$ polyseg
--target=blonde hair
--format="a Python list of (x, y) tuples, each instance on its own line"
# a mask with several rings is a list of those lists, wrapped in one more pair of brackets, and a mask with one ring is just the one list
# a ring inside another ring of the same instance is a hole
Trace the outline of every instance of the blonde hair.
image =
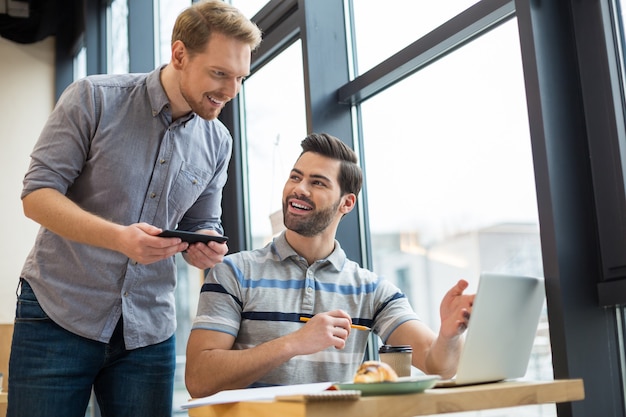
[(262, 39), (261, 31), (257, 26), (242, 14), (240, 10), (222, 0), (207, 0), (193, 4), (182, 12), (177, 18), (174, 26), (171, 40), (172, 44), (178, 40), (182, 41), (187, 49), (193, 54), (203, 52), (211, 34), (217, 32), (236, 39), (248, 44), (255, 51)]

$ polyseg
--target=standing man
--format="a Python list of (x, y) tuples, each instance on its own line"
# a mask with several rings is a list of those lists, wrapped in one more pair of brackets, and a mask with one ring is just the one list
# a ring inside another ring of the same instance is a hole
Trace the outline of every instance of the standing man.
[[(355, 153), (335, 137), (325, 134), (311, 134), (302, 143), (302, 152), (292, 169), (283, 191), (283, 213), (286, 230), (264, 248), (230, 255), (209, 272), (201, 291), (197, 315), (188, 341), (186, 371), (186, 386), (193, 397), (207, 396), (221, 390), (247, 387), (351, 380), (363, 360), (369, 333), (350, 329), (352, 323), (368, 326), (388, 344), (413, 346), (413, 366), (426, 372), (447, 378), (455, 375), (462, 344), (462, 335), (467, 326), (474, 296), (462, 294), (469, 284), (462, 279), (445, 295), (440, 306), (441, 325), (438, 335), (420, 321), (399, 289), (377, 275), (348, 259), (335, 238), (340, 219), (354, 208), (363, 180)], [(306, 324), (301, 321), (302, 317), (311, 318)]]
[(31, 164), (25, 176), (22, 197), (25, 215), (42, 225), (22, 271), (10, 362), (8, 417), (33, 416), (83, 417), (93, 388), (103, 416), (155, 417), (171, 415), (175, 358), (175, 318), (174, 291), (176, 283), (175, 253), (185, 251), (185, 261), (203, 270), (221, 262), (228, 246), (214, 242), (188, 245), (177, 238), (157, 237), (163, 229), (176, 229), (221, 235), (221, 199), (233, 142), (227, 129), (216, 119), (224, 105), (238, 94), (243, 79), (249, 74), (251, 53), (261, 41), (260, 30), (235, 8), (220, 0), (212, 0), (193, 5), (178, 16), (173, 30), (170, 63), (148, 74), (96, 75), (75, 82), (64, 92), (45, 126), (31, 156)]

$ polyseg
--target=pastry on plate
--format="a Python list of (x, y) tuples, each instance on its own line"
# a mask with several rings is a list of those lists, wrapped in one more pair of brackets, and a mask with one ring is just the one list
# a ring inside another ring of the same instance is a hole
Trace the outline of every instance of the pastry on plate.
[(366, 383), (389, 382), (394, 382), (398, 380), (397, 373), (386, 363), (378, 361), (366, 361), (361, 364), (354, 377), (353, 382), (356, 383)]

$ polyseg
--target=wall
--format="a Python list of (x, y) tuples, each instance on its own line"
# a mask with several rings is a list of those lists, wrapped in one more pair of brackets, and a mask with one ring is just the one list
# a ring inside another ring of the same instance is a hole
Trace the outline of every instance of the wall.
[(20, 199), (22, 180), (29, 163), (29, 154), (54, 104), (54, 38), (50, 37), (38, 43), (24, 45), (0, 38), (0, 123), (0, 166), (2, 170), (0, 177), (0, 207), (2, 234), (0, 241), (0, 317), (0, 323), (8, 323), (13, 321), (15, 308), (15, 294), (19, 276), (23, 263), (34, 241), (38, 225), (24, 216)]

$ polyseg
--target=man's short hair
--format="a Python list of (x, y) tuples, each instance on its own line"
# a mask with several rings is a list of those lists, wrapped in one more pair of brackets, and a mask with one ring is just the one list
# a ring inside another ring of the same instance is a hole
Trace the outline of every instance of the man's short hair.
[(173, 29), (171, 43), (180, 40), (192, 54), (200, 53), (204, 51), (211, 35), (216, 32), (238, 40), (250, 45), (251, 50), (256, 50), (262, 39), (261, 30), (252, 22), (237, 8), (222, 0), (208, 0), (196, 3), (184, 10), (177, 18)]
[(361, 169), (358, 163), (357, 154), (343, 142), (334, 136), (324, 133), (311, 133), (301, 143), (302, 151), (301, 155), (307, 152), (312, 152), (340, 161), (340, 170), (338, 179), (342, 195), (352, 193), (358, 196), (362, 186), (363, 178)]

